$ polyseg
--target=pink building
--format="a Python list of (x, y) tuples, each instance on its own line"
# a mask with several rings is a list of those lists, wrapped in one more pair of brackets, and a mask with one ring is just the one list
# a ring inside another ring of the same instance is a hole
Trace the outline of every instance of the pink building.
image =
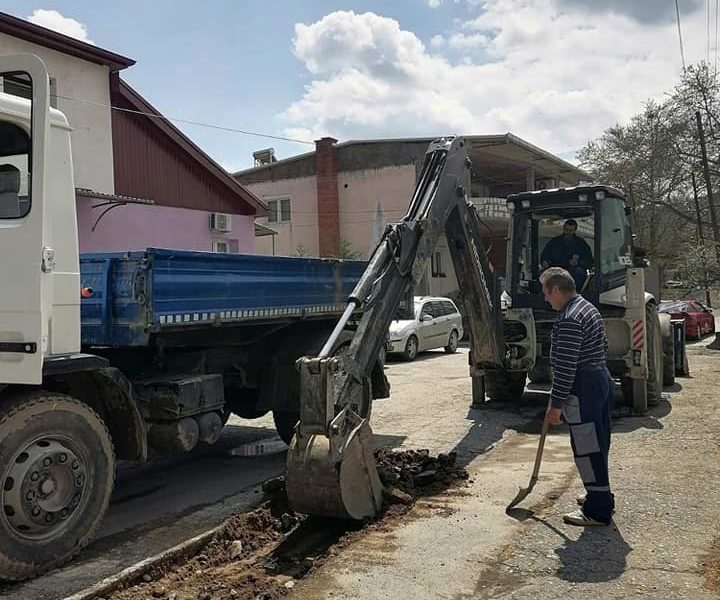
[[(80, 252), (142, 250), (149, 246), (221, 252), (254, 252), (255, 218), (266, 214), (266, 208), (259, 198), (241, 185), (178, 129), (120, 78), (120, 72), (134, 64), (133, 60), (0, 12), (0, 53), (30, 52), (39, 56), (46, 63), (51, 81), (51, 104), (65, 113), (72, 128), (73, 167), (76, 189)], [(24, 95), (18, 84), (0, 79), (0, 91)]]

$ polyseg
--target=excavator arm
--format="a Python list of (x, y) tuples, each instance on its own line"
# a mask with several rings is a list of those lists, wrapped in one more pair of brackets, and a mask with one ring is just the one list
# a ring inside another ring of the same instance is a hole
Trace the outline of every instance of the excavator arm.
[[(407, 288), (421, 279), (440, 236), (446, 234), (470, 331), (470, 373), (501, 366), (505, 355), (497, 282), (482, 245), (481, 224), (475, 209), (467, 200), (470, 177), (470, 165), (463, 138), (443, 138), (430, 143), (406, 216), (397, 223), (388, 226), (370, 260), (367, 268), (348, 300), (347, 308), (318, 356), (301, 358), (297, 364), (300, 375), (300, 419), (288, 453), (286, 483), (290, 504), (299, 512), (326, 516), (359, 519), (375, 515), (382, 505), (382, 487), (375, 465), (369, 421), (373, 397), (371, 372), (392, 320)], [(357, 309), (362, 309), (362, 315), (347, 352), (332, 357), (331, 349)]]

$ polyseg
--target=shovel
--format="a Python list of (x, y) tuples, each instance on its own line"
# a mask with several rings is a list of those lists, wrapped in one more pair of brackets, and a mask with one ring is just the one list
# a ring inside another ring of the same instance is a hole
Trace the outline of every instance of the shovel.
[(548, 422), (543, 419), (543, 425), (537, 451), (533, 470), (528, 487), (524, 488), (519, 488), (519, 492), (509, 505), (506, 508), (506, 512), (514, 507), (524, 500), (531, 492), (537, 481), (540, 468), (545, 441), (549, 426)]

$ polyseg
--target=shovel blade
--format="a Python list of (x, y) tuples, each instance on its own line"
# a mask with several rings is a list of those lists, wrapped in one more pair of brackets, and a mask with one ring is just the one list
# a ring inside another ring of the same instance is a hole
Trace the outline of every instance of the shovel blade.
[(529, 495), (533, 488), (519, 488), (519, 492), (511, 502), (511, 503), (506, 506), (506, 511), (512, 509), (525, 499)]

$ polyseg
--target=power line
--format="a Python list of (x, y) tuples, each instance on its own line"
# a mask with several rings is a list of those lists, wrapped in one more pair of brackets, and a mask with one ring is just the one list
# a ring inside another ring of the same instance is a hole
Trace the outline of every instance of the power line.
[(169, 117), (153, 113), (119, 107), (99, 102), (87, 100), (56, 94), (56, 97), (80, 103), (108, 108), (112, 110), (139, 115), (171, 122), (181, 123), (247, 135), (284, 141), (306, 144), (314, 146), (314, 142), (270, 134), (256, 132), (230, 127), (211, 124), (173, 117)]
[(718, 33), (718, 6), (720, 6), (720, 0), (715, 0), (715, 69), (714, 67), (715, 76), (717, 76), (717, 55)]
[(679, 5), (679, 0), (675, 0), (677, 18), (677, 22), (679, 39), (681, 57), (682, 61), (683, 71), (684, 73), (686, 69), (686, 64), (685, 59), (683, 42), (681, 25)]
[(710, 16), (711, 12), (710, 5), (710, 0), (706, 0), (706, 59), (706, 63), (709, 67), (710, 45)]

